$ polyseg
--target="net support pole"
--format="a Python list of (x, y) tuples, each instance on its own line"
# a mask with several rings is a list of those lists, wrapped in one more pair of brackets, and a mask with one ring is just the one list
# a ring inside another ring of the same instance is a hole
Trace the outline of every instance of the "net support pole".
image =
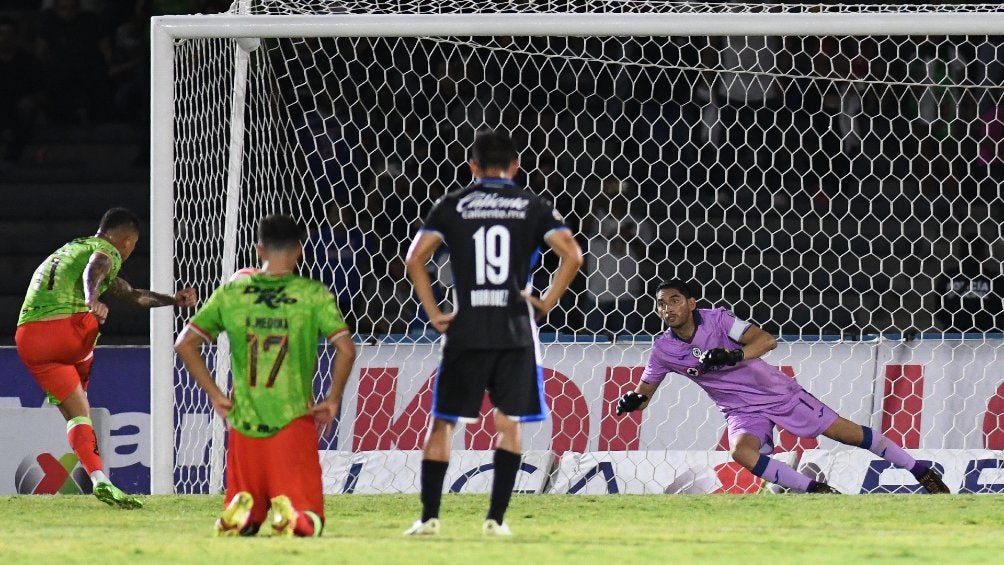
[[(151, 28), (151, 147), (150, 260), (150, 289), (169, 294), (174, 292), (174, 152), (174, 63), (173, 38), (160, 26), (153, 24)], [(175, 374), (173, 345), (174, 337), (174, 308), (154, 308), (150, 315), (150, 388), (151, 392), (150, 413), (150, 488), (152, 494), (171, 494), (175, 493), (174, 476), (175, 449), (174, 432), (174, 415), (175, 407), (174, 388)]]
[[(235, 46), (233, 85), (231, 95), (228, 165), (223, 233), (229, 236), (224, 238), (221, 262), (222, 285), (236, 270), (237, 237), (233, 237), (239, 229), (245, 131), (245, 116), (248, 68), (251, 54), (261, 43), (258, 38), (237, 38)], [(225, 460), (225, 422), (218, 418), (211, 418), (211, 438), (209, 450), (209, 493), (223, 492)], [(221, 335), (217, 341), (215, 382), (222, 391), (229, 391), (230, 357), (230, 345), (226, 335)], [(242, 0), (239, 8), (243, 14), (248, 12), (248, 0)]]

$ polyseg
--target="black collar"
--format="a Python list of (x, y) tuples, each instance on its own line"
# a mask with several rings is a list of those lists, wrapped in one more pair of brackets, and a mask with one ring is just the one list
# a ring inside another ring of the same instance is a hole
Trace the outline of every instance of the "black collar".
[(698, 309), (695, 309), (693, 313), (694, 323), (695, 326), (694, 333), (689, 340), (684, 339), (677, 334), (670, 327), (669, 331), (673, 337), (680, 341), (683, 341), (687, 343), (690, 343), (696, 335), (698, 328), (702, 324), (702, 319)]

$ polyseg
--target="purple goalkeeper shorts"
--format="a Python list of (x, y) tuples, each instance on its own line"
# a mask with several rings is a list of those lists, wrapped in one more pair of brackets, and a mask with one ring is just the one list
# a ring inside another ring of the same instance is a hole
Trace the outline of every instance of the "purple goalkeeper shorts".
[(775, 425), (798, 437), (813, 438), (817, 437), (827, 430), (838, 418), (838, 414), (828, 406), (803, 389), (791, 395), (787, 402), (752, 413), (733, 412), (727, 415), (729, 441), (741, 434), (749, 434), (761, 440), (761, 453), (768, 454), (773, 451), (773, 429)]

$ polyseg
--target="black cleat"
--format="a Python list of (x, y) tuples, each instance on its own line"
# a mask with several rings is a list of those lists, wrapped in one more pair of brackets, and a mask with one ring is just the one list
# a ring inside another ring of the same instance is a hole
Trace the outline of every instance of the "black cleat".
[(931, 494), (950, 494), (951, 492), (947, 485), (943, 482), (942, 477), (939, 473), (932, 468), (929, 468), (923, 475), (918, 478), (918, 482)]
[(814, 487), (809, 490), (808, 493), (821, 494), (841, 494), (841, 493), (829, 485), (825, 483), (821, 482), (816, 482)]

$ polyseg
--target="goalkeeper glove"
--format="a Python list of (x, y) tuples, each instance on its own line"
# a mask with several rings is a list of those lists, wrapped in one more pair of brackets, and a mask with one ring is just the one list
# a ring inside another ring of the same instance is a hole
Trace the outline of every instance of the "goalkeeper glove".
[(628, 412), (636, 411), (649, 397), (647, 395), (632, 391), (623, 395), (617, 403), (616, 412), (618, 416)]
[(731, 350), (727, 350), (723, 348), (715, 348), (707, 351), (700, 357), (700, 362), (704, 370), (710, 370), (724, 366), (733, 366), (740, 362), (744, 359), (744, 351), (740, 348)]

